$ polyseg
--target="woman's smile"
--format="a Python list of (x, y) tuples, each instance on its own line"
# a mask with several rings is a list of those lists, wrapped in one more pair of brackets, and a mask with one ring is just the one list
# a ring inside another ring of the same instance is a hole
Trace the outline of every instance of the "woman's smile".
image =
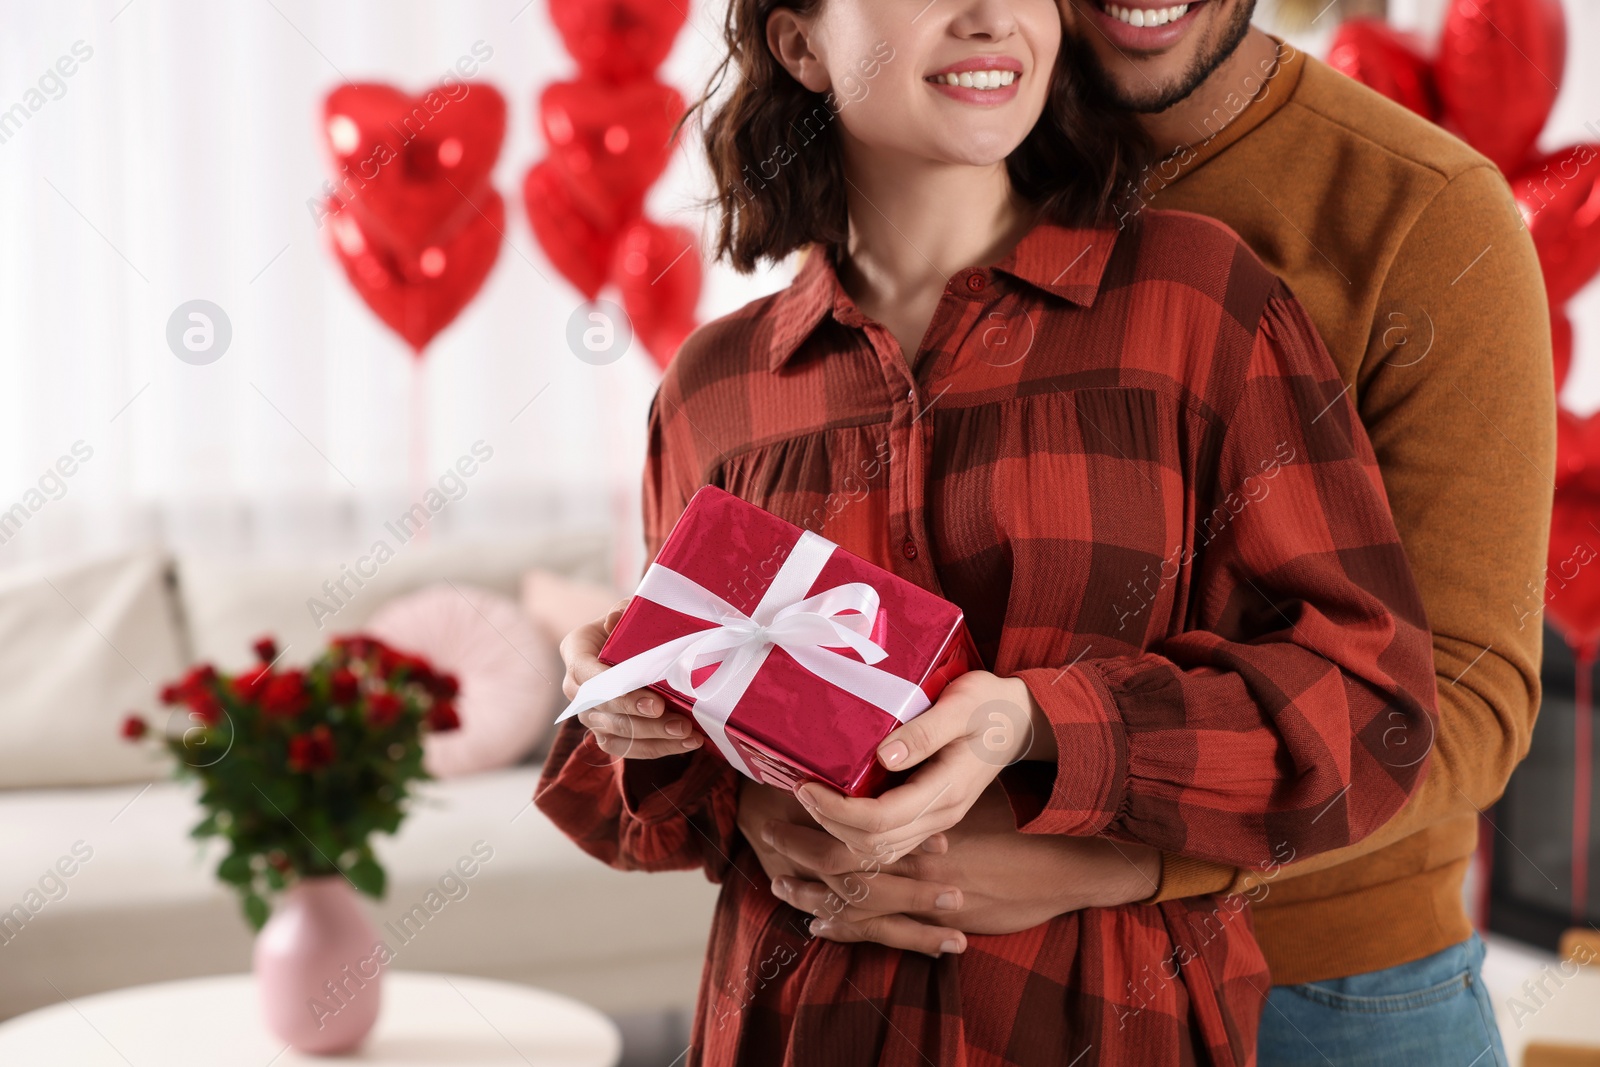
[(975, 56), (950, 65), (925, 77), (924, 81), (946, 96), (961, 102), (989, 106), (1000, 104), (1015, 98), (1018, 92), (1018, 84), (1023, 76), (1023, 63), (1014, 57), (1005, 55), (991, 56)]

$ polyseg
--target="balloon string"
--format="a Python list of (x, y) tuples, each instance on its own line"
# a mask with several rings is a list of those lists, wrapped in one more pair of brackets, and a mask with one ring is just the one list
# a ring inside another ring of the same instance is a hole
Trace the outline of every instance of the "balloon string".
[(1590, 818), (1592, 799), (1592, 671), (1597, 652), (1595, 644), (1588, 643), (1575, 651), (1574, 767), (1574, 800), (1572, 829), (1571, 916), (1576, 922), (1587, 914), (1587, 890)]
[[(427, 512), (424, 496), (428, 487), (427, 464), (427, 449), (428, 432), (425, 381), (425, 362), (420, 356), (411, 360), (409, 435), (410, 500), (412, 505), (422, 505)], [(431, 524), (424, 522), (417, 531), (416, 540), (424, 545), (430, 542)]]

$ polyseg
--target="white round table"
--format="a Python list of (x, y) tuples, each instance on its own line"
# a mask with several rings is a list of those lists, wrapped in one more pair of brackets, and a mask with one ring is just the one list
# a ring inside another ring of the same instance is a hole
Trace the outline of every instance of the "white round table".
[(69, 1064), (73, 1067), (312, 1067), (335, 1067), (339, 1062), (416, 1067), (479, 1067), (495, 1064), (522, 1067), (614, 1067), (621, 1055), (621, 1037), (616, 1027), (598, 1011), (571, 999), (531, 987), (473, 977), (390, 970), (383, 975), (382, 1008), (375, 1028), (357, 1053), (339, 1058), (301, 1056), (265, 1029), (253, 977), (247, 974), (152, 984), (72, 999), (0, 1023), (0, 1064), (17, 1067)]

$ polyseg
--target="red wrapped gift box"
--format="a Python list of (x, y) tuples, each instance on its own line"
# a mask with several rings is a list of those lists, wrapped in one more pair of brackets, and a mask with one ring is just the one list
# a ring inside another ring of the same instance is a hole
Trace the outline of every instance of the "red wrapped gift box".
[(562, 718), (575, 714), (610, 681), (614, 690), (630, 670), (636, 679), (622, 693), (646, 684), (693, 717), (711, 746), (756, 780), (791, 790), (806, 780), (819, 780), (852, 796), (876, 795), (892, 777), (876, 759), (876, 748), (890, 732), (928, 706), (951, 679), (982, 666), (957, 606), (817, 536), (715, 487), (705, 486), (693, 496), (599, 655), (614, 668), (590, 680)]

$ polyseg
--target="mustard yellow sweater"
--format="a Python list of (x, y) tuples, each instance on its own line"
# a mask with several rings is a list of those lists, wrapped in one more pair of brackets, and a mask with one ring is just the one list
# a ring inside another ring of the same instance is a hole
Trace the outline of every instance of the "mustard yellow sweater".
[(1402, 813), (1374, 836), (1352, 847), (1279, 869), (1272, 877), (1168, 855), (1157, 899), (1254, 886), (1256, 931), (1278, 984), (1342, 977), (1411, 961), (1465, 939), (1472, 932), (1462, 902), (1462, 876), (1475, 845), (1479, 810), (1499, 797), (1514, 766), (1526, 754), (1540, 696), (1541, 614), (1554, 469), (1555, 401), (1547, 299), (1534, 249), (1503, 176), (1487, 159), (1444, 131), (1280, 41), (1278, 66), (1252, 99), (1236, 101), (1204, 123), (1193, 145), (1147, 176), (1149, 205), (1204, 213), (1230, 225), (1303, 301), (1351, 389), (1375, 448), (1396, 522), (1423, 597), (1434, 640), (1440, 722), (1427, 780)]

